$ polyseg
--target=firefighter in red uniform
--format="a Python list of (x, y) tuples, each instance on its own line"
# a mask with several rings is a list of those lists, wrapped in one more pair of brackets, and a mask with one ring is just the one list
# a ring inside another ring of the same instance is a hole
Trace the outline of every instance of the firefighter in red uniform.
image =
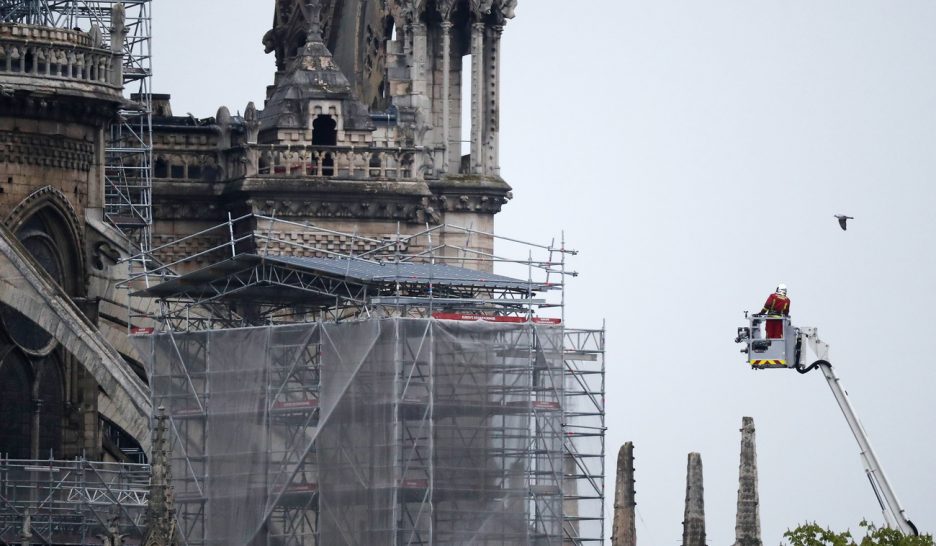
[[(785, 284), (779, 283), (775, 292), (769, 296), (761, 312), (762, 315), (789, 317), (790, 300), (787, 296), (787, 289)], [(766, 320), (766, 337), (769, 339), (781, 339), (783, 336), (783, 320), (773, 319)]]

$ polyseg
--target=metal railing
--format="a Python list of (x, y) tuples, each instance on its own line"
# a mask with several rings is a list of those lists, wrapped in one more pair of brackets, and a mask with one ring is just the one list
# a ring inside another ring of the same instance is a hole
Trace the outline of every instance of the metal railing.
[(403, 180), (419, 178), (429, 152), (419, 148), (397, 148), (370, 146), (332, 146), (310, 145), (251, 144), (244, 148), (248, 161), (243, 167), (242, 175), (263, 177), (310, 176), (357, 180)]
[(0, 543), (22, 543), (26, 537), (33, 544), (82, 545), (101, 544), (101, 536), (110, 536), (116, 533), (139, 541), (145, 534), (144, 517), (149, 498), (151, 473), (149, 464), (91, 462), (83, 459), (68, 460), (19, 460), (0, 457)]

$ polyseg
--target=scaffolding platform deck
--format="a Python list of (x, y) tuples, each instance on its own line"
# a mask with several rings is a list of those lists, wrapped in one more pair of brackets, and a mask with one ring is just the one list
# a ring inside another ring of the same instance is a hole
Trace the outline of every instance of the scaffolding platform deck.
[(431, 291), (489, 289), (526, 294), (543, 292), (552, 288), (542, 283), (534, 283), (478, 270), (442, 264), (399, 263), (351, 258), (330, 258), (271, 256), (242, 253), (198, 270), (169, 279), (142, 290), (134, 292), (132, 296), (168, 299), (188, 298), (197, 299), (212, 298), (216, 301), (247, 301), (255, 303), (290, 303), (294, 305), (333, 305), (338, 284), (344, 284), (346, 298), (362, 299), (389, 295), (403, 287), (411, 298), (416, 294), (427, 294)]

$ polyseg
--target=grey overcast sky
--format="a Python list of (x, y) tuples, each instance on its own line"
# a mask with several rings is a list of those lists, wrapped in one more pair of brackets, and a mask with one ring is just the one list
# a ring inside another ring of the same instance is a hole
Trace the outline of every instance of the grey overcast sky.
[[(680, 542), (687, 452), (702, 453), (709, 544), (733, 543), (741, 417), (753, 416), (757, 427), (762, 528), (765, 544), (779, 544), (783, 530), (808, 520), (855, 531), (861, 518), (883, 521), (849, 431), (822, 377), (783, 370), (750, 372), (732, 339), (745, 309), (757, 310), (779, 280), (788, 283), (795, 324), (817, 326), (898, 494), (920, 530), (936, 532), (936, 473), (933, 469), (936, 369), (936, 56), (936, 2), (917, 0), (595, 0), (589, 1), (521, 0), (516, 18), (506, 26), (503, 51), (502, 146), (503, 177), (514, 187), (515, 198), (496, 219), (499, 232), (543, 241), (562, 231), (581, 253), (573, 264), (582, 275), (569, 285), (567, 323), (582, 328), (608, 321), (608, 512), (612, 507), (613, 465), (619, 444), (632, 439), (637, 449), (638, 539), (643, 546), (669, 546)], [(211, 117), (222, 104), (241, 111), (250, 99), (260, 104), (273, 73), (273, 58), (264, 55), (259, 41), (272, 22), (273, 0), (156, 0), (153, 5), (155, 90), (172, 94), (175, 113)], [(843, 212), (855, 217), (847, 232), (840, 231), (832, 214)]]

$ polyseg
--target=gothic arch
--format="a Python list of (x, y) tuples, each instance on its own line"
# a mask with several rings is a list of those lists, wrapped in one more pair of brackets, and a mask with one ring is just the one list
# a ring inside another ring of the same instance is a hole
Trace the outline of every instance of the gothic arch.
[[(16, 458), (48, 457), (51, 452), (53, 457), (62, 457), (66, 397), (65, 370), (58, 350), (43, 357), (33, 356), (5, 340), (1, 342), (5, 347), (0, 354), (0, 414), (3, 418), (0, 422), (0, 453)], [(38, 453), (32, 453), (34, 434), (37, 441)], [(36, 403), (41, 400), (41, 406)]]
[(83, 316), (62, 288), (40, 272), (34, 260), (25, 257), (28, 252), (8, 228), (0, 222), (0, 302), (35, 321), (38, 326), (48, 333), (93, 376), (104, 396), (99, 396), (99, 412), (140, 442), (144, 450), (149, 451), (148, 425), (151, 409), (146, 387), (143, 381), (128, 369), (123, 358)]
[(51, 186), (46, 186), (34, 191), (12, 210), (3, 223), (19, 237), (26, 230), (44, 232), (54, 243), (61, 257), (65, 282), (62, 286), (70, 296), (79, 296), (84, 294), (86, 283), (85, 251), (82, 224), (76, 212), (63, 192)]

